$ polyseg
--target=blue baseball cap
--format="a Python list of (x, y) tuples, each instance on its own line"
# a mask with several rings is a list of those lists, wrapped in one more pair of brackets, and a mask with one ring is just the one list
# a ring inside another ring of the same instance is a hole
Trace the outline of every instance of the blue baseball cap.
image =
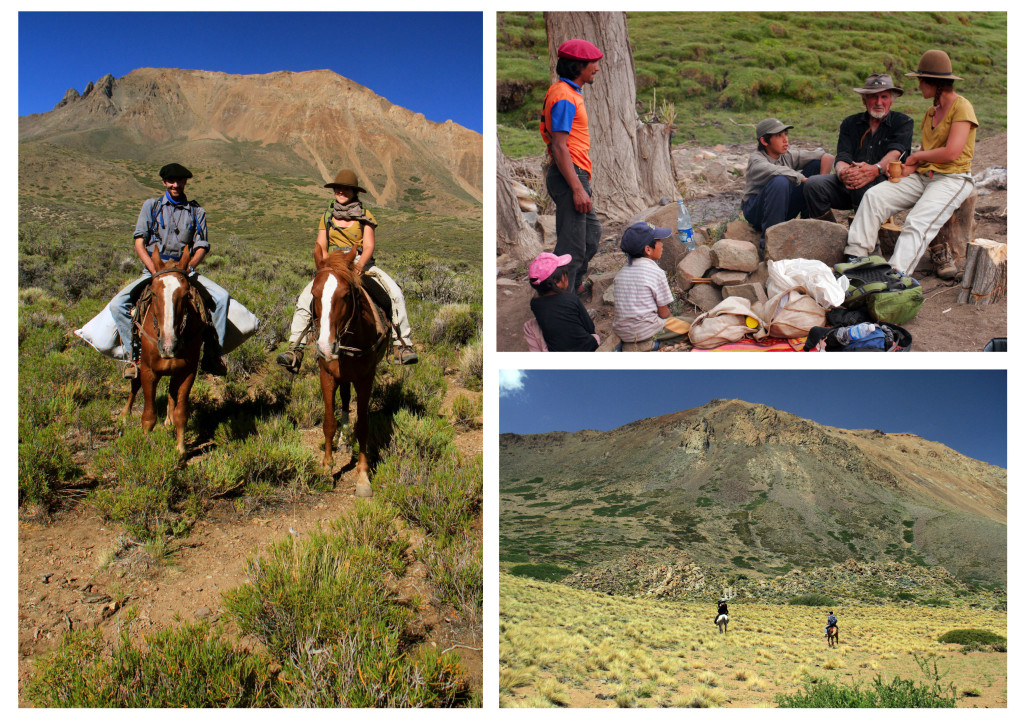
[(658, 240), (671, 236), (672, 230), (668, 228), (657, 227), (648, 222), (639, 222), (627, 228), (623, 234), (619, 247), (627, 254), (634, 257), (643, 255), (644, 248), (651, 246)]

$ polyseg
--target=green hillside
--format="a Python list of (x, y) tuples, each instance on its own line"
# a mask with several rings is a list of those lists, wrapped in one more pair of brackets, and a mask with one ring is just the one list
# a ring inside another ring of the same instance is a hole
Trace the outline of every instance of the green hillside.
[[(979, 138), (1007, 130), (1007, 13), (930, 12), (812, 13), (780, 12), (719, 13), (699, 12), (632, 12), (627, 19), (634, 57), (640, 113), (656, 111), (676, 124), (675, 143), (752, 143), (753, 125), (763, 117), (776, 116), (795, 126), (792, 138), (833, 147), (840, 119), (861, 107), (852, 91), (872, 72), (888, 72), (907, 92), (893, 107), (919, 119), (929, 103), (918, 95), (915, 82), (902, 74), (914, 69), (922, 53), (931, 48), (943, 48), (951, 57), (955, 73), (963, 78), (956, 87), (973, 103), (980, 120)], [(497, 118), (502, 148), (511, 156), (543, 153), (537, 118), (549, 79), (547, 43), (542, 13), (499, 13), (497, 21), (497, 71), (499, 111)]]

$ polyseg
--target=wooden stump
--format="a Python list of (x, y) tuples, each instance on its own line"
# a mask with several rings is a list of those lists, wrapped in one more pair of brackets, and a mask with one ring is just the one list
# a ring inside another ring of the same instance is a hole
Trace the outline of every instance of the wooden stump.
[(958, 302), (979, 305), (987, 305), (999, 300), (1005, 295), (1007, 274), (1007, 247), (1005, 243), (984, 239), (976, 239), (966, 245), (966, 262)]
[[(947, 243), (951, 252), (953, 261), (959, 269), (963, 266), (968, 242), (973, 238), (975, 205), (977, 200), (977, 191), (974, 190), (938, 232), (932, 244)], [(887, 259), (891, 257), (902, 226), (898, 224), (886, 225), (882, 226), (879, 232), (879, 251)], [(933, 270), (930, 254), (924, 254), (917, 266), (916, 270)]]

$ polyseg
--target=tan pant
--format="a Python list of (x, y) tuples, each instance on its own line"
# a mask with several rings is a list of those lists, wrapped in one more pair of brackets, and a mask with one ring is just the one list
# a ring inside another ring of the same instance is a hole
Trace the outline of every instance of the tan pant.
[(935, 174), (933, 178), (916, 173), (901, 179), (899, 183), (885, 182), (872, 187), (865, 195), (851, 225), (845, 254), (861, 257), (870, 255), (877, 244), (879, 228), (886, 219), (900, 211), (911, 209), (907, 217), (889, 263), (894, 268), (911, 275), (931, 242), (945, 223), (967, 198), (975, 187), (971, 174)]
[[(410, 327), (403, 293), (395, 281), (375, 265), (364, 271), (364, 275), (379, 280), (387, 291), (392, 303), (393, 336), (398, 345), (412, 347)], [(292, 321), (289, 341), (292, 347), (302, 346), (309, 342), (308, 335), (304, 340), (302, 337), (311, 320), (312, 289), (313, 281), (311, 280), (299, 295)]]

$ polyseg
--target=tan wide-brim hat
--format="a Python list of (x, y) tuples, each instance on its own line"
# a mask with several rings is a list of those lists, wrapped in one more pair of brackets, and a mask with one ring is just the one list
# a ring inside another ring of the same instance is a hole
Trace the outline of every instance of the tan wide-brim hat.
[(902, 96), (904, 92), (902, 88), (895, 87), (891, 76), (887, 74), (871, 74), (866, 80), (862, 88), (853, 88), (854, 92), (863, 95), (871, 95), (887, 91), (894, 93), (897, 96)]
[(934, 49), (925, 52), (919, 62), (917, 71), (906, 72), (904, 76), (955, 80), (964, 80), (960, 77), (953, 75), (950, 57), (943, 51)]
[(324, 185), (325, 188), (335, 188), (341, 186), (351, 187), (360, 192), (366, 193), (366, 189), (360, 186), (355, 172), (350, 169), (343, 169), (336, 174), (335, 180)]

